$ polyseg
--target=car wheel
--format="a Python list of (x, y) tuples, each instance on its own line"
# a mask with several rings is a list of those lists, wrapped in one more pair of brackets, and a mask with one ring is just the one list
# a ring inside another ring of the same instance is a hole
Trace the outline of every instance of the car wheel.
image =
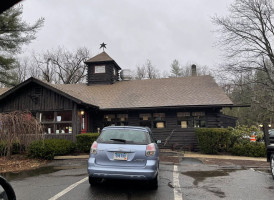
[(274, 153), (272, 153), (270, 159), (270, 168), (273, 179), (274, 179)]
[(95, 186), (102, 180), (99, 178), (97, 178), (89, 176), (89, 182), (90, 186)]
[(152, 190), (157, 190), (158, 188), (158, 174), (155, 178), (150, 181), (149, 185)]

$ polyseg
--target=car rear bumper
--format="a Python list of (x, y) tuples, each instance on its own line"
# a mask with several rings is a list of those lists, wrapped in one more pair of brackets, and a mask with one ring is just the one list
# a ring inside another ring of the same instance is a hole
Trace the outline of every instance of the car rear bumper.
[(97, 165), (95, 162), (95, 158), (89, 158), (88, 163), (88, 172), (89, 176), (94, 177), (102, 178), (117, 179), (123, 179), (144, 180), (150, 180), (156, 177), (158, 173), (158, 164), (157, 160), (148, 160), (145, 166), (143, 167), (131, 167), (111, 166), (107, 166)]

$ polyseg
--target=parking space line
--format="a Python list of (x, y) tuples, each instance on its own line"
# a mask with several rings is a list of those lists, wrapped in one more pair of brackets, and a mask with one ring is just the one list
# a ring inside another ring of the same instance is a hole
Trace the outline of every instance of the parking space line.
[(88, 180), (88, 177), (85, 178), (71, 185), (62, 191), (57, 194), (48, 200), (55, 200), (59, 198), (67, 193), (80, 184)]
[(177, 165), (174, 165), (173, 174), (173, 178), (174, 194), (174, 200), (183, 200), (181, 189), (181, 187), (179, 181), (179, 174)]

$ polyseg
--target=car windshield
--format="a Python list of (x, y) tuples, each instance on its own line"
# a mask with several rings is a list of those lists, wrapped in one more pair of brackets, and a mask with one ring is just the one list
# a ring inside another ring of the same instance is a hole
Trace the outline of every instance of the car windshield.
[(149, 144), (150, 142), (150, 140), (147, 132), (141, 130), (129, 129), (105, 129), (107, 130), (103, 130), (98, 139), (97, 142), (106, 143), (116, 143), (135, 144)]

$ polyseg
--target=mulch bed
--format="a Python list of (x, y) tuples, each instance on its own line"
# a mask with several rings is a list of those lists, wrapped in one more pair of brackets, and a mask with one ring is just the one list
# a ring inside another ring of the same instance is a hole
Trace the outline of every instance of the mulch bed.
[(25, 157), (27, 156), (21, 155), (12, 155), (11, 159), (7, 159), (6, 157), (0, 157), (0, 173), (11, 172), (16, 172), (20, 171), (33, 169), (44, 165), (48, 162), (44, 160), (32, 159)]

